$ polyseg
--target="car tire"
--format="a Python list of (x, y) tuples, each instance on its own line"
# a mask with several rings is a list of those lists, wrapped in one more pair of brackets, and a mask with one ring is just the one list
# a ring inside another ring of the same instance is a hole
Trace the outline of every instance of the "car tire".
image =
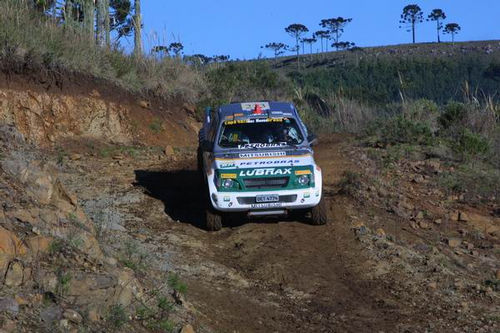
[(324, 199), (325, 198), (321, 198), (319, 204), (311, 209), (311, 224), (314, 225), (324, 225), (327, 223), (328, 219), (328, 212), (326, 203)]
[(222, 215), (216, 212), (212, 209), (208, 208), (207, 210), (206, 208), (206, 227), (208, 231), (219, 231), (222, 227)]

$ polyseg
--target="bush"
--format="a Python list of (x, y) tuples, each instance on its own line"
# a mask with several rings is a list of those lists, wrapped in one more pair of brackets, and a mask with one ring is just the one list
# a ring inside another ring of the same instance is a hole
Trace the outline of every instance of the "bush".
[(385, 120), (381, 119), (371, 124), (366, 132), (370, 135), (375, 135), (380, 142), (385, 145), (406, 143), (413, 144), (421, 144), (428, 145), (433, 143), (433, 134), (430, 128), (426, 123), (414, 122), (405, 118), (402, 116), (397, 116)]
[(474, 133), (467, 129), (463, 129), (461, 135), (455, 145), (456, 150), (466, 156), (470, 156), (472, 157), (486, 154), (490, 150), (489, 142), (478, 134)]
[(438, 118), (438, 122), (440, 126), (443, 130), (447, 130), (454, 126), (460, 124), (467, 114), (467, 110), (465, 104), (456, 102), (451, 102), (445, 106), (443, 112)]

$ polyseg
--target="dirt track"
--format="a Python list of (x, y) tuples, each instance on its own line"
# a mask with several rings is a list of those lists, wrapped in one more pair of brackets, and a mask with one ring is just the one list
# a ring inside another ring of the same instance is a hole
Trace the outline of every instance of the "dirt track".
[[(395, 219), (386, 212), (338, 193), (338, 184), (344, 171), (357, 169), (344, 154), (352, 149), (344, 136), (337, 135), (317, 146), (315, 158), (324, 171), (325, 194), (330, 206), (330, 222), (324, 226), (311, 226), (302, 222), (273, 220), (235, 223), (216, 233), (208, 233), (203, 228), (203, 187), (196, 170), (194, 149), (188, 149), (173, 160), (159, 161), (157, 156), (120, 159), (98, 158), (74, 163), (65, 181), (77, 194), (90, 216), (97, 222), (103, 212), (113, 217), (105, 240), (111, 252), (123, 246), (123, 238), (133, 238), (151, 258), (150, 269), (169, 270), (179, 273), (188, 286), (186, 306), (194, 311), (196, 332), (345, 332), (356, 332), (420, 330), (427, 325), (430, 314), (434, 321), (450, 330), (449, 324), (459, 319), (467, 323), (467, 318), (455, 313), (453, 293), (446, 300), (440, 297), (438, 302), (429, 303), (430, 297), (435, 297), (431, 289), (421, 289), (429, 277), (439, 276), (439, 265), (413, 251), (409, 252), (395, 243), (369, 238), (368, 243), (362, 243), (352, 228), (353, 221), (376, 220), (383, 228), (392, 230), (400, 241), (404, 236), (410, 244), (417, 244), (422, 238), (401, 224), (396, 231)], [(406, 262), (398, 261), (403, 253)]]
[(325, 192), (330, 208), (330, 222), (325, 226), (311, 226), (302, 222), (274, 220), (233, 224), (216, 233), (208, 233), (202, 229), (203, 212), (202, 185), (197, 176), (194, 158), (190, 157), (169, 166), (162, 164), (151, 165), (151, 161), (133, 162), (125, 166), (103, 167), (102, 161), (96, 159), (88, 167), (98, 171), (94, 178), (71, 183), (86, 203), (99, 201), (88, 189), (88, 180), (99, 187), (102, 198), (137, 197), (124, 205), (110, 203), (124, 217), (122, 224), (131, 236), (145, 240), (149, 251), (168, 258), (162, 265), (179, 272), (188, 285), (187, 299), (199, 313), (197, 326), (227, 332), (351, 331), (370, 331), (390, 328), (398, 318), (397, 312), (380, 306), (377, 295), (384, 292), (379, 285), (365, 275), (369, 268), (346, 218), (355, 210), (347, 198), (336, 194), (335, 186), (344, 170), (351, 167), (340, 151), (343, 139), (339, 136), (321, 144), (316, 150), (316, 158), (325, 175)]

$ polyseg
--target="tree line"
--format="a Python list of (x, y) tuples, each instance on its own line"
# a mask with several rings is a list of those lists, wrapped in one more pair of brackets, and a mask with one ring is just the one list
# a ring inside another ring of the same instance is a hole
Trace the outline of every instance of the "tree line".
[[(260, 47), (272, 51), (275, 59), (287, 51), (296, 53), (298, 69), (300, 66), (300, 44), (302, 44), (302, 53), (305, 54), (305, 44), (309, 44), (309, 52), (313, 54), (313, 45), (320, 40), (321, 52), (328, 52), (328, 46), (340, 50), (350, 49), (355, 47), (355, 43), (350, 41), (345, 41), (341, 38), (346, 27), (353, 19), (339, 16), (334, 18), (322, 19), (319, 24), (324, 29), (316, 31), (309, 36), (304, 36), (309, 32), (309, 28), (302, 24), (298, 23), (291, 24), (284, 29), (286, 33), (292, 37), (294, 41), (294, 47), (281, 42), (270, 42)], [(412, 32), (412, 40), (415, 44), (416, 30), (416, 25), (420, 23), (424, 22), (424, 14), (421, 8), (415, 4), (411, 4), (404, 7), (400, 19), (400, 28), (406, 28), (408, 32)], [(444, 25), (446, 14), (442, 9), (433, 9), (426, 19), (428, 21), (433, 21), (436, 23), (437, 37), (437, 42), (441, 43), (441, 31), (446, 34), (450, 34), (454, 44), (455, 36), (462, 29), (458, 23), (448, 23)]]

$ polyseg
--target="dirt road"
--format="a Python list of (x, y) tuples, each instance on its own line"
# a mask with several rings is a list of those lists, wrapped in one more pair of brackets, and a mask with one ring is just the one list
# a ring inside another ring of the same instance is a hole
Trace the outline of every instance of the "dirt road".
[(199, 332), (346, 332), (391, 332), (424, 327), (430, 311), (440, 311), (435, 320), (449, 316), (450, 323), (457, 319), (454, 310), (447, 304), (428, 304), (432, 291), (423, 291), (414, 287), (429, 277), (422, 275), (418, 283), (411, 281), (411, 272), (431, 272), (434, 266), (425, 257), (411, 252), (405, 275), (402, 270), (381, 269), (380, 262), (372, 256), (386, 255), (389, 259), (404, 256), (407, 251), (393, 243), (381, 240), (372, 244), (383, 250), (370, 253), (353, 230), (353, 221), (371, 217), (381, 222), (388, 218), (385, 211), (377, 212), (350, 197), (339, 194), (338, 184), (345, 170), (355, 170), (356, 166), (345, 156), (349, 139), (339, 135), (321, 143), (316, 149), (315, 158), (324, 171), (325, 194), (329, 204), (330, 222), (324, 226), (312, 226), (301, 222), (272, 220), (235, 223), (215, 233), (208, 233), (203, 228), (203, 187), (196, 170), (194, 149), (189, 149), (174, 159), (159, 162), (158, 155), (110, 159), (96, 158), (72, 163), (64, 181), (76, 192), (88, 214), (98, 223), (102, 223), (109, 253), (118, 251), (125, 238), (133, 238), (144, 252), (149, 254), (151, 270), (170, 270), (178, 272), (187, 285), (186, 303), (196, 314), (194, 325)]

